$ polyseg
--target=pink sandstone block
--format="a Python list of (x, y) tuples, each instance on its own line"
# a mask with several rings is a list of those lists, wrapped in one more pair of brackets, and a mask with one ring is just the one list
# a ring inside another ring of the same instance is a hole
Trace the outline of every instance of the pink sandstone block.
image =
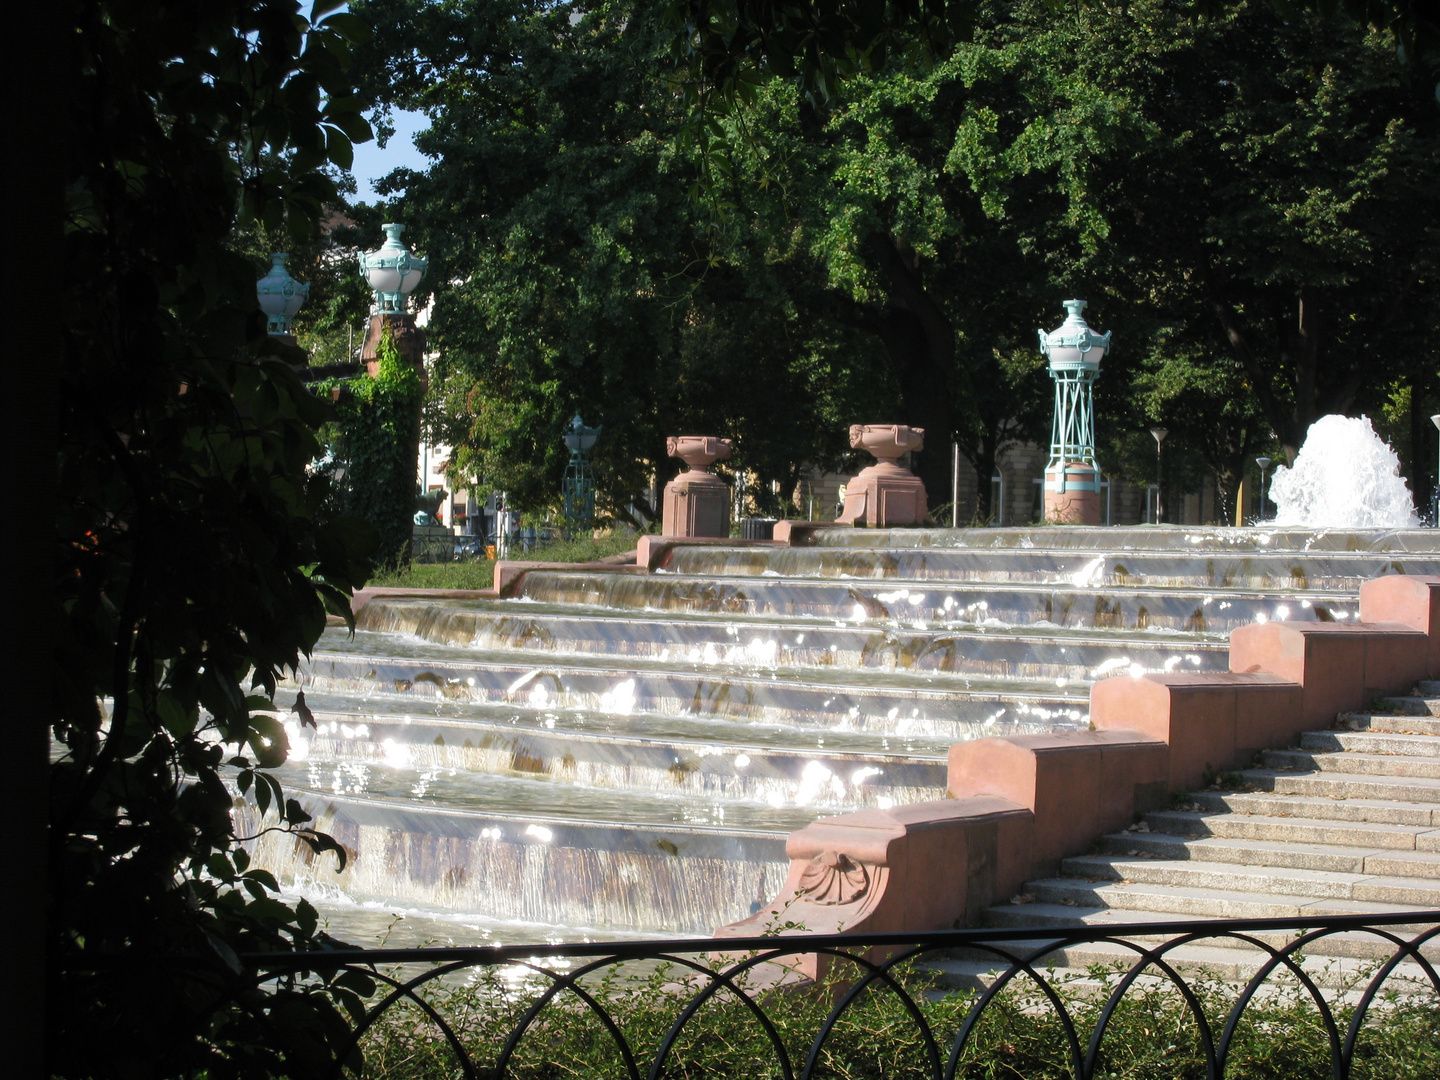
[(1428, 636), (1399, 623), (1345, 625), (1332, 623), (1266, 623), (1246, 625), (1231, 632), (1230, 665), (1232, 672), (1270, 672), (1302, 685), (1301, 713), (1306, 726), (1329, 726), (1338, 712), (1363, 708), (1374, 694), (1407, 690), (1424, 674)]
[(948, 784), (953, 797), (997, 796), (1032, 809), (1034, 817), (1033, 843), (1029, 855), (1037, 873), (1048, 873), (1062, 857), (1086, 850), (1099, 835), (1131, 824), (1139, 814), (1162, 805), (1168, 792), (1168, 749), (1164, 743), (1132, 729), (982, 739), (953, 745), (949, 754)]
[[(792, 867), (780, 895), (768, 907), (744, 920), (716, 929), (717, 938), (758, 935), (781, 923), (795, 923), (804, 928), (786, 933), (879, 932), (960, 927), (1001, 896), (1010, 894), (1029, 874), (1030, 810), (998, 797), (955, 800), (949, 799), (824, 818), (790, 835), (786, 844)], [(793, 966), (802, 973), (814, 978), (823, 967), (814, 955), (801, 955)]]
[(792, 546), (796, 546), (804, 542), (818, 530), (832, 528), (848, 528), (853, 527), (846, 523), (797, 519), (780, 520), (775, 524), (772, 536), (774, 541)]
[(1373, 579), (1361, 585), (1361, 618), (1364, 623), (1397, 623), (1428, 635), (1425, 678), (1440, 679), (1440, 577), (1396, 574)]
[(1300, 718), (1301, 686), (1269, 673), (1216, 673), (1120, 676), (1097, 682), (1091, 692), (1090, 723), (1099, 731), (1132, 729), (1168, 745), (1168, 788), (1174, 792), (1198, 787), (1207, 772), (1248, 765), (1255, 749), (1268, 745), (1286, 745), (1306, 726)]
[(781, 547), (787, 545), (774, 540), (747, 540), (735, 538), (713, 538), (647, 534), (638, 537), (635, 558), (636, 566), (651, 571), (665, 567), (670, 553), (676, 548), (684, 546), (712, 546)]
[(522, 561), (500, 560), (495, 563), (494, 576), (494, 591), (484, 591), (487, 597), (508, 597), (516, 595), (525, 576), (534, 570), (556, 570), (569, 572), (624, 573), (638, 573), (638, 567), (625, 563), (606, 561), (579, 563), (558, 563), (539, 561)]

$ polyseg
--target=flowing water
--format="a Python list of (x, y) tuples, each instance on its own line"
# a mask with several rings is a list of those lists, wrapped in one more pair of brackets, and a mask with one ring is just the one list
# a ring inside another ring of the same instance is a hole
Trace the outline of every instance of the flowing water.
[(313, 897), (339, 936), (366, 943), (540, 941), (639, 934), (703, 934), (751, 913), (777, 894), (786, 874), (785, 837), (817, 816), (945, 797), (945, 756), (951, 743), (988, 735), (1084, 729), (1090, 683), (1109, 674), (1223, 670), (1228, 630), (1253, 620), (1355, 620), (1361, 580), (1386, 573), (1440, 573), (1440, 546), (1433, 530), (1352, 531), (1038, 528), (974, 530), (822, 530), (809, 547), (728, 545), (675, 548), (655, 573), (542, 570), (525, 576), (515, 597), (496, 601), (379, 597), (362, 609), (356, 634), (329, 629), (291, 689), (303, 689), (316, 726), (289, 725), (293, 753), (282, 778), (350, 855), (346, 870), (273, 832), (256, 843), (255, 855), (293, 894)]

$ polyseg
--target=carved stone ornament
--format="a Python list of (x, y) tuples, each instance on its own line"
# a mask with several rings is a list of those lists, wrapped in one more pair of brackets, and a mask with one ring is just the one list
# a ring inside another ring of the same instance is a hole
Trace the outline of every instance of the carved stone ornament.
[(802, 873), (799, 886), (807, 901), (818, 905), (827, 906), (848, 904), (864, 896), (869, 889), (869, 877), (866, 869), (843, 854), (827, 850), (813, 857)]

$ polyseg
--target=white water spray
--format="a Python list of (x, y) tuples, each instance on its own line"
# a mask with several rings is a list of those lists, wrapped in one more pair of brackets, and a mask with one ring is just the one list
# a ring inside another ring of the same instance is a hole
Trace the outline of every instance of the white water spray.
[(1292, 468), (1278, 467), (1268, 492), (1277, 509), (1273, 525), (1282, 526), (1344, 528), (1400, 528), (1418, 526), (1412, 496), (1399, 472), (1398, 456), (1375, 432), (1369, 419), (1327, 414), (1311, 426)]

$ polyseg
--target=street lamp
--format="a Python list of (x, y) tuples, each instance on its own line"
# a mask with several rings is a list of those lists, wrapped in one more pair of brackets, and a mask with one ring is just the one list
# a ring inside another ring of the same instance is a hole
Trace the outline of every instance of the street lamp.
[(1162, 502), (1161, 498), (1162, 482), (1162, 444), (1168, 433), (1168, 429), (1161, 427), (1155, 427), (1149, 430), (1157, 445), (1157, 472), (1156, 495), (1156, 508), (1155, 523), (1160, 525), (1162, 516)]
[(1100, 472), (1095, 457), (1095, 431), (1092, 387), (1100, 372), (1100, 364), (1110, 348), (1111, 332), (1100, 334), (1089, 327), (1082, 314), (1088, 302), (1081, 300), (1066, 300), (1067, 319), (1053, 332), (1038, 330), (1039, 350), (1047, 357), (1049, 373), (1055, 384), (1055, 402), (1050, 453), (1043, 480), (1043, 513), (1046, 520), (1056, 523), (1098, 525)]
[(1263, 522), (1266, 518), (1265, 495), (1266, 473), (1272, 462), (1270, 458), (1262, 456), (1255, 459), (1261, 473), (1260, 484), (1259, 521)]
[[(1440, 527), (1440, 457), (1437, 457), (1437, 471), (1436, 484), (1432, 496), (1432, 519), (1437, 527)], [(1440, 414), (1436, 414), (1429, 417), (1437, 429), (1440, 430)]]
[(267, 330), (269, 334), (289, 335), (291, 320), (308, 298), (311, 285), (295, 280), (286, 269), (287, 253), (271, 253), (272, 265), (267, 274), (258, 281), (256, 288), (259, 305), (267, 317)]
[(378, 250), (359, 254), (359, 268), (375, 294), (372, 314), (404, 314), (408, 297), (417, 288), (428, 267), (428, 258), (412, 254), (403, 244), (400, 239), (405, 227), (394, 222), (381, 225), (387, 239)]
[(578, 411), (562, 440), (570, 453), (568, 464), (562, 482), (562, 499), (565, 539), (572, 539), (591, 528), (594, 522), (595, 484), (588, 458), (602, 430), (600, 426), (592, 428), (585, 426)]

